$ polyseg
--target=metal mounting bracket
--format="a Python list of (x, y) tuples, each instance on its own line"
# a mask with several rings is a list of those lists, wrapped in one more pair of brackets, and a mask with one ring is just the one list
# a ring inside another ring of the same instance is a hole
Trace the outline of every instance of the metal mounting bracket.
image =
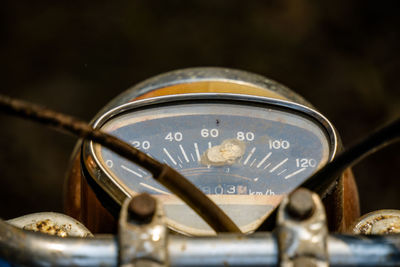
[(126, 199), (123, 204), (121, 210), (119, 224), (119, 266), (129, 267), (138, 266), (147, 266), (156, 267), (168, 266), (167, 240), (168, 234), (168, 230), (165, 221), (164, 213), (161, 204), (154, 198), (147, 194), (141, 194), (131, 199)]
[(318, 195), (304, 188), (300, 188), (284, 199), (279, 207), (277, 219), (277, 235), (279, 250), (280, 267), (294, 267), (307, 266), (324, 267), (329, 266), (329, 262), (327, 248), (327, 242), (328, 232), (324, 207)]

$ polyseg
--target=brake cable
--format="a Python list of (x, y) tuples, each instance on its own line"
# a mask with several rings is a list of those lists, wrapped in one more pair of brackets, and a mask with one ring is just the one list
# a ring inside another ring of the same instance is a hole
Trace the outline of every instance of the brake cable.
[(352, 166), (368, 156), (390, 144), (395, 142), (400, 141), (400, 117), (392, 122), (371, 134), (362, 141), (357, 143), (336, 156), (331, 162), (327, 164), (299, 186), (307, 188), (319, 194), (321, 198), (324, 198), (333, 188), (337, 179), (344, 170)]
[(0, 94), (0, 110), (8, 114), (25, 118), (45, 125), (98, 143), (108, 148), (116, 153), (141, 166), (153, 174), (153, 178), (179, 197), (187, 204), (217, 232), (228, 232), (241, 233), (241, 231), (231, 219), (227, 216), (223, 210), (187, 179), (169, 166), (161, 163), (123, 141), (111, 135), (95, 129), (86, 123), (75, 118), (31, 103), (6, 96)]

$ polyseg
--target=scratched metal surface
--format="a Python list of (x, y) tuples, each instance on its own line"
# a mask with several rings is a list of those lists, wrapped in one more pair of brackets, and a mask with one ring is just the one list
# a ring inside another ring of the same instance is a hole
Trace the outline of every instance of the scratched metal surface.
[[(378, 4), (374, 1), (345, 1), (341, 2), (280, 0), (252, 2), (238, 1), (193, 1), (189, 2), (171, 1), (123, 1), (118, 3), (91, 1), (78, 2), (64, 1), (6, 1), (1, 2), (0, 21), (1, 92), (35, 102), (88, 120), (110, 99), (132, 85), (154, 75), (174, 69), (197, 66), (218, 66), (242, 69), (260, 74), (283, 83), (305, 97), (333, 122), (342, 136), (344, 144), (348, 145), (379, 125), (393, 118), (400, 110), (400, 95), (398, 75), (400, 67), (398, 20), (393, 0)], [(62, 181), (70, 153), (76, 140), (33, 124), (0, 115), (0, 203), (0, 217), (9, 218), (36, 211), (60, 211), (62, 204)], [(360, 186), (363, 212), (380, 208), (400, 208), (399, 185), (399, 145), (381, 152), (354, 169)]]

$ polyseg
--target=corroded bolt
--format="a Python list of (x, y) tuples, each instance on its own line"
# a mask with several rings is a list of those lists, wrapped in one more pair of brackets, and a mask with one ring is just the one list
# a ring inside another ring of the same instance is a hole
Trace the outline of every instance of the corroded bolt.
[(315, 204), (312, 197), (312, 192), (304, 188), (299, 188), (291, 194), (289, 196), (289, 202), (287, 208), (288, 211), (291, 216), (296, 219), (301, 220), (309, 218), (313, 213), (315, 208)]
[(128, 206), (129, 217), (130, 219), (140, 223), (145, 223), (151, 221), (152, 218), (156, 210), (156, 200), (151, 196), (147, 193), (143, 193), (133, 197)]

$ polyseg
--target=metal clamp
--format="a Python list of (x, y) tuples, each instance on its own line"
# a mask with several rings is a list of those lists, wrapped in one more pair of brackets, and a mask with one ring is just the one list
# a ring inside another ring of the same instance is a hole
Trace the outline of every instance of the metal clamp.
[(326, 217), (324, 207), (318, 195), (304, 188), (300, 188), (284, 199), (279, 208), (277, 220), (278, 227), (277, 230), (277, 239), (278, 239), (280, 266), (285, 267), (308, 266), (315, 266), (322, 267), (329, 266), (329, 262), (327, 248), (327, 243), (328, 231), (326, 223)]
[(168, 230), (166, 226), (164, 214), (161, 204), (154, 198), (145, 193), (134, 197), (134, 198), (125, 200), (122, 206), (119, 223), (119, 266), (131, 267), (132, 266), (168, 266), (167, 239)]

